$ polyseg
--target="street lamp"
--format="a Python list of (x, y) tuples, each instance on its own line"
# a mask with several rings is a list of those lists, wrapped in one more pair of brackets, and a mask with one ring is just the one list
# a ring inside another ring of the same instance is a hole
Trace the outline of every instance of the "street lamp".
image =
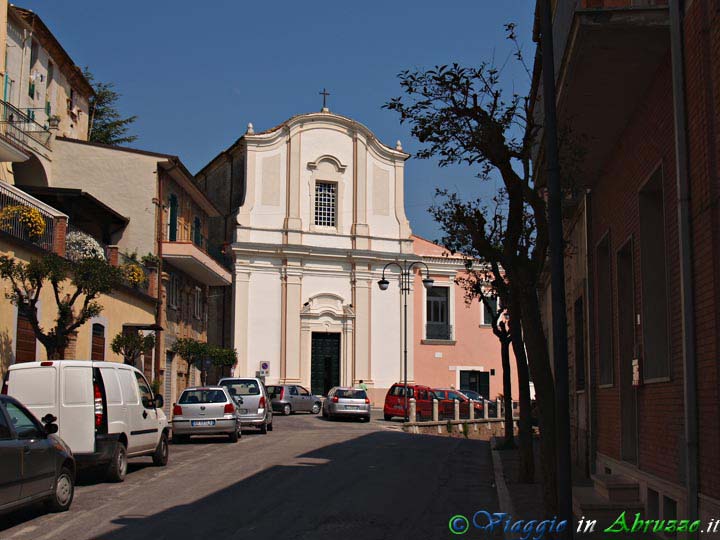
[(412, 270), (417, 265), (421, 265), (425, 267), (425, 278), (421, 280), (426, 290), (432, 289), (434, 281), (430, 278), (428, 266), (423, 261), (416, 261), (410, 262), (404, 260), (399, 262), (394, 261), (386, 264), (383, 269), (382, 277), (378, 282), (379, 289), (383, 291), (387, 290), (389, 286), (389, 282), (385, 277), (385, 272), (388, 267), (395, 266), (400, 270), (399, 281), (400, 292), (403, 298), (404, 318), (404, 388), (404, 413), (405, 421), (408, 421), (408, 396), (407, 365), (407, 296), (411, 289)]

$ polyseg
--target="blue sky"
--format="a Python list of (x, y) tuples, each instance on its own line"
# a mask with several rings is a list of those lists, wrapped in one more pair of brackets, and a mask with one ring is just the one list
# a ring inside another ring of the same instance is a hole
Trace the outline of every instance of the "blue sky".
[[(516, 21), (527, 56), (532, 57), (534, 45), (530, 39), (534, 0), (486, 0), (431, 2), (419, 0), (413, 2), (281, 1), (269, 2), (158, 0), (111, 2), (94, 0), (26, 1), (17, 3), (38, 13), (79, 66), (89, 66), (98, 80), (114, 82), (122, 95), (120, 111), (140, 117), (132, 129), (140, 138), (132, 146), (179, 155), (191, 171), (195, 172), (242, 134), (250, 121), (258, 131), (276, 125), (294, 114), (319, 110), (321, 103), (320, 89), (328, 87), (330, 109), (366, 124), (385, 143), (393, 146), (398, 138), (411, 154), (419, 148), (406, 127), (400, 125), (396, 114), (380, 108), (386, 100), (401, 93), (396, 74), (406, 68), (421, 68), (455, 62), (472, 65), (494, 57), (501, 64), (510, 52), (502, 24)], [(412, 159), (406, 165), (406, 209), (414, 232), (435, 240), (441, 235), (427, 211), (437, 186), (458, 190), (468, 197), (490, 194), (493, 182), (482, 184), (467, 167), (438, 168), (436, 162)], [(505, 72), (507, 82), (519, 90), (528, 87), (527, 75), (511, 65)]]

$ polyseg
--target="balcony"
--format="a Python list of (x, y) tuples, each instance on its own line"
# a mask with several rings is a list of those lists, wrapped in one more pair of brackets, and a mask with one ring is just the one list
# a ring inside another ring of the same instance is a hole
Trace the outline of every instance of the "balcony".
[(454, 339), (452, 325), (445, 323), (426, 323), (426, 340), (435, 340), (450, 341)]
[(667, 58), (670, 43), (667, 2), (648, 0), (583, 0), (572, 15), (565, 50), (556, 52), (556, 61), (560, 60), (557, 89), (558, 119), (561, 124), (572, 124), (574, 137), (581, 142), (586, 152), (576, 178), (581, 179), (586, 187), (592, 187), (602, 172), (630, 117), (642, 102), (656, 76), (658, 69)]
[[(46, 127), (39, 124), (27, 113), (4, 101), (0, 100), (0, 133), (12, 142), (17, 142), (23, 147), (35, 151), (45, 154), (50, 147), (51, 133)], [(28, 157), (26, 156), (22, 159), (12, 159), (9, 161), (22, 161)]]
[(209, 253), (207, 238), (194, 232), (183, 234), (183, 229), (178, 229), (173, 240), (165, 239), (162, 243), (162, 255), (163, 259), (203, 284), (210, 286), (226, 286), (232, 284), (232, 276), (225, 266), (212, 257)]
[[(65, 249), (65, 233), (67, 225), (68, 216), (43, 202), (29, 195), (12, 185), (0, 181), (0, 213), (2, 217), (0, 221), (0, 230), (18, 239), (34, 244), (42, 249), (64, 255)], [(27, 225), (27, 218), (20, 214), (25, 209), (31, 209), (30, 217), (32, 218), (33, 210), (38, 213), (42, 220), (43, 225), (41, 234), (34, 233)]]

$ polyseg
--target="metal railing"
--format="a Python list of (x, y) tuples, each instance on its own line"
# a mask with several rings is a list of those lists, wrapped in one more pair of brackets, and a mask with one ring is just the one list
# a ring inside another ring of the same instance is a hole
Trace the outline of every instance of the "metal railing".
[(9, 136), (17, 140), (25, 146), (30, 146), (29, 139), (49, 149), (51, 133), (48, 129), (34, 121), (27, 113), (0, 99), (0, 132)]
[(453, 340), (453, 330), (452, 325), (444, 323), (426, 323), (426, 339), (449, 340)]
[(35, 209), (39, 212), (45, 223), (44, 232), (35, 238), (29, 234), (26, 226), (22, 223), (17, 215), (0, 219), (0, 230), (20, 239), (30, 242), (48, 251), (53, 251), (54, 245), (54, 237), (56, 220), (60, 218), (68, 219), (66, 215), (10, 184), (0, 181), (0, 214), (8, 207), (27, 207)]

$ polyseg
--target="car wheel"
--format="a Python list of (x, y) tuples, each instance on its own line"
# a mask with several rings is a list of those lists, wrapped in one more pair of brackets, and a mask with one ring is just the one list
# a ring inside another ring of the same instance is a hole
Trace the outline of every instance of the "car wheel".
[(273, 424), (271, 421), (267, 426), (267, 430), (269, 431), (273, 431)]
[(283, 407), (283, 415), (287, 416), (291, 414), (292, 412), (292, 407), (289, 405), (291, 404), (285, 404)]
[(314, 414), (318, 414), (319, 413), (321, 408), (321, 404), (318, 402), (316, 402), (313, 406), (311, 411), (313, 415)]
[(56, 479), (53, 493), (46, 503), (46, 508), (51, 512), (63, 512), (68, 510), (72, 502), (74, 495), (74, 477), (71, 470), (64, 466)]
[(120, 482), (124, 481), (127, 471), (127, 452), (124, 444), (117, 442), (114, 453), (107, 470), (106, 475), (107, 479), (112, 482)]
[(260, 428), (260, 433), (263, 434), (267, 434), (268, 430), (268, 425), (267, 423), (263, 423)]
[(168, 437), (166, 432), (163, 432), (157, 446), (155, 451), (152, 457), (153, 463), (157, 466), (166, 466), (168, 461), (169, 455), (169, 450)]
[(324, 406), (322, 409), (322, 417), (327, 419), (328, 417), (328, 413)]
[(392, 418), (392, 416), (390, 415), (384, 414), (384, 420), (386, 421), (390, 421)]
[(370, 422), (370, 416), (367, 416), (363, 418), (363, 422)]
[(239, 436), (237, 428), (236, 430), (229, 434), (229, 439), (231, 443), (237, 443), (239, 439)]

